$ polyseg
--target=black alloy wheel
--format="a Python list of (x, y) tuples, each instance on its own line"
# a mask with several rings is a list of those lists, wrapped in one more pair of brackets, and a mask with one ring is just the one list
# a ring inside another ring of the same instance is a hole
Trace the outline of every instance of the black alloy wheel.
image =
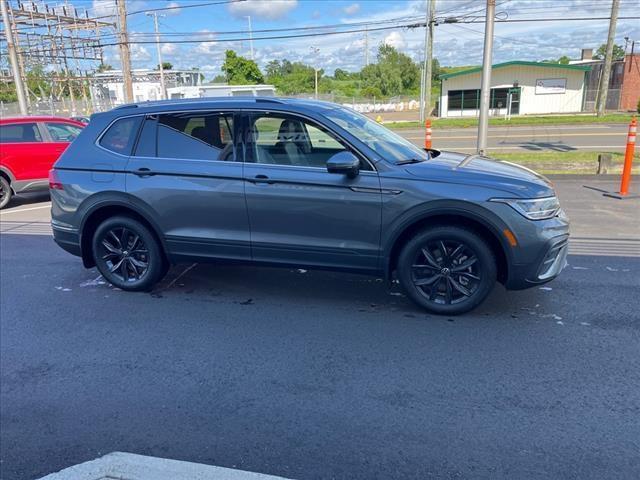
[(477, 256), (468, 245), (459, 241), (449, 240), (435, 240), (426, 243), (417, 253), (412, 269), (412, 281), (421, 293), (431, 302), (438, 304), (450, 305), (459, 303), (472, 296), (478, 289), (481, 283), (482, 273), (479, 268)]
[(124, 290), (138, 291), (151, 289), (156, 282), (166, 273), (166, 261), (161, 252), (161, 247), (152, 232), (140, 222), (131, 218), (118, 216), (107, 219), (96, 230), (93, 240), (93, 250), (94, 260), (98, 269), (108, 282)]
[(140, 280), (148, 271), (149, 267), (148, 258), (149, 252), (144, 242), (139, 235), (124, 227), (116, 227), (108, 231), (103, 237), (100, 242), (98, 253), (112, 274), (124, 282), (135, 282)]
[(490, 292), (496, 280), (497, 270), (495, 258), (491, 249), (481, 237), (474, 232), (461, 227), (453, 227), (441, 226), (422, 231), (407, 243), (401, 252), (398, 260), (397, 271), (400, 282), (409, 296), (422, 307), (434, 313), (455, 315), (469, 311), (481, 303)]

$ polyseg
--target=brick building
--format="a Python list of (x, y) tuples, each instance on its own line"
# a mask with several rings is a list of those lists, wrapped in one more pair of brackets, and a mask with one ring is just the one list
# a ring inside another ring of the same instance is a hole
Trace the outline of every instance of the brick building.
[(631, 110), (636, 111), (638, 108), (638, 103), (640, 99), (640, 54), (626, 54), (624, 61), (624, 69), (620, 99), (620, 104), (619, 108), (622, 110)]

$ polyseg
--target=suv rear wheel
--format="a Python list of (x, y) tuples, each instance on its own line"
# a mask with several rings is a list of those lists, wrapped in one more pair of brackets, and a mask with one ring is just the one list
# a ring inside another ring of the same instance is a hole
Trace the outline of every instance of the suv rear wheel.
[(11, 187), (8, 180), (2, 176), (0, 176), (0, 209), (4, 208), (10, 201), (12, 196), (12, 192)]
[(98, 269), (105, 279), (118, 288), (129, 291), (149, 291), (156, 282), (160, 280), (166, 270), (161, 248), (153, 233), (144, 225), (138, 221), (124, 216), (116, 216), (106, 220), (99, 225), (94, 234), (92, 245), (94, 260)]
[(411, 239), (403, 248), (398, 259), (397, 273), (402, 286), (409, 296), (418, 304), (433, 313), (455, 315), (469, 311), (479, 305), (488, 295), (496, 282), (497, 274), (496, 260), (490, 248), (482, 238), (470, 230), (452, 226), (442, 226), (424, 230)]

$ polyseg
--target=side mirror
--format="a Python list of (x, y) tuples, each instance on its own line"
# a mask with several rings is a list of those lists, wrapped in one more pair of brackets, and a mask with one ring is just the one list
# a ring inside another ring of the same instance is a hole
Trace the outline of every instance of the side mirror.
[(346, 174), (349, 178), (355, 178), (359, 173), (360, 161), (353, 153), (346, 151), (342, 151), (337, 153), (328, 159), (326, 164), (328, 173)]

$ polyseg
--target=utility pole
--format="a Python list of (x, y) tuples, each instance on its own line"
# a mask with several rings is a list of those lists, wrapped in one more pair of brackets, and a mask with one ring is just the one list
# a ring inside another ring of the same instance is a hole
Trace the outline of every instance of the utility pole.
[(249, 37), (250, 43), (250, 56), (251, 60), (255, 60), (254, 55), (254, 51), (253, 38), (252, 29), (251, 16), (245, 16), (248, 20)]
[(481, 83), (480, 111), (478, 128), (477, 153), (481, 155), (486, 154), (487, 143), (488, 123), (491, 86), (492, 53), (493, 45), (494, 23), (496, 0), (487, 0), (483, 60)]
[(21, 115), (28, 115), (27, 101), (24, 88), (23, 80), (20, 71), (18, 57), (13, 38), (13, 24), (10, 22), (9, 17), (8, 6), (5, 0), (0, 0), (0, 7), (3, 21), (8, 53), (17, 94), (18, 102)]
[[(318, 72), (319, 70), (316, 65), (316, 67), (314, 67), (315, 75), (315, 98), (317, 101), (318, 97)], [(316, 55), (318, 54), (320, 49), (318, 47), (312, 46), (310, 48), (312, 52)]]
[(368, 25), (365, 25), (364, 43), (365, 53), (365, 66), (368, 66), (370, 61), (369, 58), (369, 48), (368, 29)]
[(117, 0), (119, 23), (119, 32), (120, 54), (121, 59), (124, 84), (124, 90), (126, 102), (131, 104), (133, 101), (133, 92), (131, 68), (130, 53), (128, 40), (126, 10), (125, 0)]
[(433, 56), (434, 24), (435, 20), (435, 4), (436, 0), (430, 0), (429, 11), (429, 18), (427, 30), (428, 34), (427, 59), (425, 89), (426, 89), (425, 96), (425, 116), (429, 116), (432, 110), (431, 99), (432, 74)]
[(605, 59), (603, 69), (600, 92), (598, 97), (597, 114), (598, 117), (603, 116), (605, 114), (611, 67), (613, 58), (613, 49), (615, 37), (615, 33), (619, 7), (619, 0), (612, 0), (611, 12), (608, 36)]
[(146, 15), (153, 17), (154, 21), (154, 28), (155, 32), (157, 53), (159, 69), (160, 76), (161, 90), (161, 99), (165, 100), (167, 98), (165, 81), (164, 70), (161, 52), (160, 39), (158, 23), (158, 16), (157, 12), (147, 12)]
[(424, 122), (426, 118), (430, 115), (431, 109), (431, 88), (433, 45), (433, 30), (435, 19), (435, 0), (428, 0), (427, 6), (425, 36), (425, 52), (422, 73), (422, 80), (421, 85), (422, 89), (420, 115), (420, 121)]

